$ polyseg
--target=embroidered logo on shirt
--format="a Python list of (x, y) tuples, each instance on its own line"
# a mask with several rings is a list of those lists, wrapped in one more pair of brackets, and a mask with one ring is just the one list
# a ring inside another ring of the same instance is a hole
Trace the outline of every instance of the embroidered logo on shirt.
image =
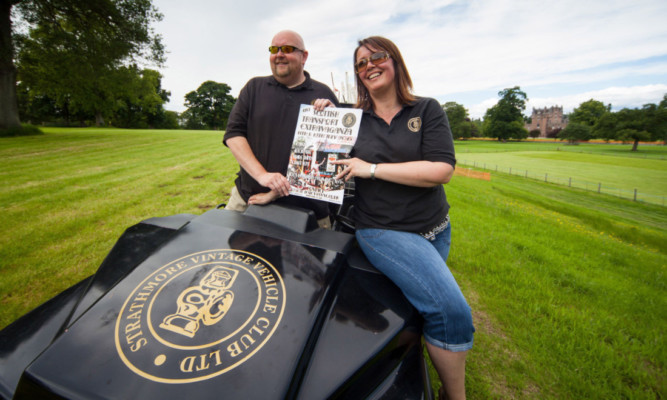
[(407, 124), (409, 130), (413, 132), (419, 132), (420, 129), (422, 124), (422, 121), (420, 117), (417, 117), (410, 119)]

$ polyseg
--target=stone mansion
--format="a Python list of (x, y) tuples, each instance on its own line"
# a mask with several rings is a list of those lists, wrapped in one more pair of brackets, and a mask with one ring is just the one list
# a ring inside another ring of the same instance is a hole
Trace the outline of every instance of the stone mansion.
[(555, 129), (564, 129), (568, 123), (567, 118), (563, 113), (563, 106), (551, 106), (553, 107), (535, 108), (532, 109), (531, 123), (524, 126), (529, 132), (533, 130), (539, 130), (540, 133), (539, 137), (547, 137), (547, 133)]

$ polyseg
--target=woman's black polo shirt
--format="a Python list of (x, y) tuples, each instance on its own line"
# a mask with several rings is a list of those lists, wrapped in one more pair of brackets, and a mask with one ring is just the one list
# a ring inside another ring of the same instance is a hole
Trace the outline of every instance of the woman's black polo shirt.
[[(364, 112), (360, 127), (358, 138), (353, 150), (352, 155), (370, 163), (395, 163), (421, 160), (443, 162), (455, 166), (456, 162), (452, 134), (446, 114), (441, 106), (435, 99), (419, 98), (412, 103), (403, 107), (389, 125), (371, 110)], [(448, 213), (449, 207), (443, 185), (427, 188), (404, 185), (381, 180), (355, 178), (355, 188), (356, 202), (354, 216), (357, 228), (380, 228), (422, 233), (429, 231), (444, 220)]]

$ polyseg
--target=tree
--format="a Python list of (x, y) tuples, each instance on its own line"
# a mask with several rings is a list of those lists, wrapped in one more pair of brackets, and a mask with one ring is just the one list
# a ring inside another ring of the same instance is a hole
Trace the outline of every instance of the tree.
[(593, 99), (591, 99), (580, 104), (579, 107), (575, 108), (568, 118), (570, 123), (576, 123), (585, 125), (592, 128), (603, 115), (610, 112), (611, 108), (611, 103), (606, 106), (601, 102)]
[(557, 134), (557, 137), (562, 140), (567, 140), (571, 144), (576, 144), (580, 141), (587, 141), (591, 139), (591, 134), (592, 128), (586, 124), (574, 122), (570, 122), (566, 127)]
[(546, 137), (549, 138), (555, 139), (558, 138), (559, 135), (562, 130), (562, 128), (558, 127), (559, 128), (547, 129), (546, 132)]
[(658, 131), (656, 135), (657, 140), (663, 140), (663, 145), (667, 145), (667, 94), (665, 94), (662, 100), (658, 105), (655, 116), (658, 127), (657, 129)]
[(608, 113), (603, 115), (598, 121), (593, 129), (595, 135), (606, 140), (612, 140), (629, 141), (633, 142), (632, 151), (637, 151), (638, 147), (640, 141), (649, 141), (664, 140), (667, 134), (667, 113), (666, 109), (667, 103), (664, 99), (659, 105), (649, 104), (644, 105), (641, 109), (631, 109), (625, 108), (615, 113)]
[(461, 105), (455, 102), (446, 102), (443, 106), (448, 118), (453, 137), (466, 139), (472, 137), (473, 126), (468, 115), (468, 111)]
[[(118, 85), (110, 97), (113, 101), (109, 105), (105, 112), (105, 117), (113, 126), (125, 128), (178, 128), (177, 118), (173, 117), (168, 118), (162, 105), (169, 100), (170, 93), (161, 88), (161, 74), (155, 70), (147, 69), (141, 70), (135, 65), (127, 67), (121, 67), (114, 71), (117, 76)], [(24, 80), (18, 83), (19, 112), (21, 120), (33, 123), (45, 123), (70, 126), (73, 121), (78, 121), (81, 126), (88, 125), (95, 120), (95, 113), (85, 111), (77, 108), (68, 101), (59, 103), (48, 96), (35, 91)]]
[(623, 141), (633, 141), (632, 151), (637, 151), (639, 142), (646, 141), (657, 140), (659, 133), (656, 118), (657, 105), (653, 104), (646, 104), (640, 109), (623, 109), (617, 112), (618, 120), (618, 124), (616, 128), (616, 139)]
[(593, 137), (603, 139), (606, 141), (614, 140), (616, 138), (617, 114), (612, 112), (602, 115), (593, 128)]
[(147, 69), (140, 71), (135, 65), (126, 69), (128, 78), (123, 92), (119, 94), (116, 103), (116, 108), (113, 119), (113, 125), (118, 127), (131, 128), (160, 128), (166, 118), (163, 104), (169, 100), (170, 92), (166, 91), (161, 88), (161, 75), (158, 71)]
[(643, 109), (646, 111), (646, 116), (649, 121), (648, 128), (647, 130), (651, 133), (651, 140), (656, 141), (663, 141), (663, 144), (667, 144), (667, 94), (664, 94), (662, 100), (658, 105), (652, 104), (643, 105)]
[(506, 141), (509, 139), (524, 139), (528, 137), (528, 133), (521, 122), (517, 121), (510, 121), (510, 122), (499, 120), (492, 118), (485, 118), (485, 127), (484, 131), (486, 136), (496, 138), (500, 141)]
[(162, 129), (180, 129), (179, 120), (179, 114), (174, 111), (165, 111), (162, 117), (155, 127)]
[[(164, 50), (160, 36), (155, 34), (150, 27), (151, 22), (161, 20), (162, 16), (148, 0), (26, 0), (19, 2), (15, 0), (0, 0), (0, 10), (2, 22), (2, 38), (0, 42), (0, 105), (16, 103), (16, 70), (13, 60), (16, 45), (19, 80), (26, 82), (31, 89), (31, 95), (43, 95), (74, 112), (94, 113), (101, 123), (104, 115), (114, 100), (113, 95), (119, 84), (117, 70), (123, 65), (139, 60), (161, 64), (164, 60)], [(28, 26), (28, 34), (16, 34), (12, 40), (11, 15), (14, 4), (18, 13)], [(4, 105), (0, 114), (0, 128), (18, 123), (18, 110), (5, 112)]]
[(524, 127), (524, 119), (522, 113), (526, 106), (527, 97), (525, 92), (521, 91), (519, 86), (502, 90), (498, 94), (501, 98), (496, 105), (487, 110), (484, 120), (484, 132), (486, 136), (496, 138), (500, 141), (505, 141), (511, 138), (518, 139), (524, 139), (528, 137), (528, 132)]
[(20, 83), (17, 87), (17, 96), (19, 107), (19, 119), (30, 124), (38, 124), (47, 121), (59, 121), (64, 120), (63, 109), (57, 106), (54, 100), (42, 95), (31, 95), (30, 90)]
[(472, 132), (472, 137), (482, 137), (483, 127), (483, 123), (482, 119), (473, 119), (471, 120), (472, 128), (471, 126)]
[(228, 117), (235, 102), (235, 98), (228, 93), (232, 90), (226, 83), (219, 83), (212, 81), (206, 81), (200, 85), (196, 91), (191, 91), (185, 95), (185, 106), (187, 107), (182, 116), (185, 121), (185, 127), (189, 129), (225, 129), (227, 124)]
[(633, 142), (633, 146), (631, 151), (637, 151), (638, 147), (639, 141), (646, 141), (650, 140), (650, 132), (643, 130), (639, 130), (631, 128), (625, 128), (617, 131), (616, 136), (617, 139), (624, 142), (628, 141)]
[(14, 56), (14, 47), (12, 41), (12, 32), (11, 9), (20, 0), (0, 0), (0, 130), (7, 129), (15, 129), (21, 127), (18, 111), (17, 95), (16, 88), (16, 69), (13, 62)]

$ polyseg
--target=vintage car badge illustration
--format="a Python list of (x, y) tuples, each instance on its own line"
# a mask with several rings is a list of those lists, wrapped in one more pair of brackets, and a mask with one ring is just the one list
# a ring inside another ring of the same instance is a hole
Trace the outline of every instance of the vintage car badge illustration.
[(165, 317), (159, 327), (193, 338), (199, 328), (200, 321), (209, 326), (214, 325), (221, 320), (232, 305), (234, 294), (230, 289), (238, 272), (230, 268), (216, 267), (203, 278), (199, 284), (189, 287), (180, 294), (177, 300), (178, 311)]
[(151, 380), (167, 383), (185, 383), (209, 379), (224, 373), (244, 363), (268, 342), (279, 324), (285, 309), (285, 286), (279, 271), (264, 259), (254, 254), (238, 250), (223, 249), (200, 252), (174, 260), (155, 271), (136, 286), (126, 299), (116, 321), (115, 332), (116, 349), (124, 364), (137, 374)]

